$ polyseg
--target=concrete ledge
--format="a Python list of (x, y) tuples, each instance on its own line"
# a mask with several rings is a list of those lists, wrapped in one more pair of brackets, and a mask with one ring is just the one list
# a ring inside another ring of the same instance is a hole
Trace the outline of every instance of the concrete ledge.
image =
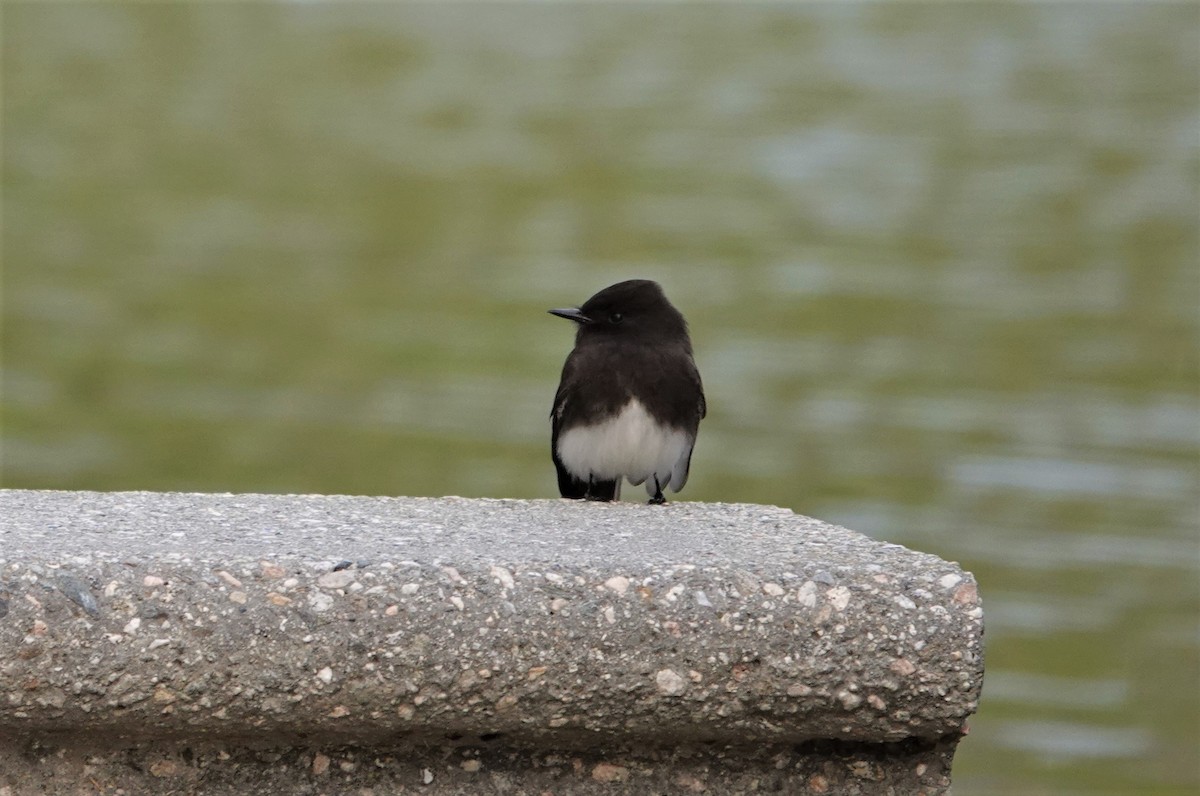
[(948, 788), (951, 754), (980, 695), (982, 615), (974, 579), (953, 564), (772, 507), (678, 502), (665, 507), (549, 501), (4, 491), (0, 499), (0, 793), (73, 791), (79, 781), (136, 792), (331, 793), (363, 788), (426, 793), (736, 793), (775, 788), (787, 792), (938, 793)]

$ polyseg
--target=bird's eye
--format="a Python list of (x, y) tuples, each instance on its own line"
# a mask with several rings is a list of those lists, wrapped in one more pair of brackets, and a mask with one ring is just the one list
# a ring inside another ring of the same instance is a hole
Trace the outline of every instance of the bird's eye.
[(615, 325), (621, 323), (623, 319), (623, 315), (618, 312), (610, 314), (610, 322)]

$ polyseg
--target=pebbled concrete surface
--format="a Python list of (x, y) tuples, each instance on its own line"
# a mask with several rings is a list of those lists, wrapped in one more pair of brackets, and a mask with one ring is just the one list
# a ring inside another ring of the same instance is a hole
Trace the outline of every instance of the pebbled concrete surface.
[(233, 793), (269, 780), (277, 793), (338, 792), (349, 787), (445, 793), (513, 793), (514, 782), (534, 793), (752, 792), (772, 786), (787, 792), (939, 792), (948, 787), (950, 757), (980, 694), (982, 613), (974, 579), (953, 564), (769, 506), (681, 503), (661, 507), (552, 501), (7, 491), (0, 491), (0, 682), (0, 794), (46, 791), (83, 776), (125, 791)]

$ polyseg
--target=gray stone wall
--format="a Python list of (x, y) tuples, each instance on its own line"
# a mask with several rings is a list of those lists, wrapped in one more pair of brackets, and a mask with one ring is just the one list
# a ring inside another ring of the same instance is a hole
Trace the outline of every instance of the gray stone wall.
[(752, 505), (676, 503), (664, 507), (548, 501), (8, 491), (0, 495), (0, 793), (75, 792), (79, 784), (130, 793), (752, 793), (940, 793), (948, 789), (952, 754), (981, 693), (982, 613), (975, 581), (956, 565), (779, 509)]

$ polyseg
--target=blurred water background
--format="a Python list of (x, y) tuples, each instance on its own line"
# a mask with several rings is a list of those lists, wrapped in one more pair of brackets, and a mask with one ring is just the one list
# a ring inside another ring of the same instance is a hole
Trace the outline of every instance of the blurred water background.
[(989, 643), (984, 701), (955, 764), (957, 794), (1182, 793), (1200, 787), (1200, 395), (1200, 198), (1200, 5), (1193, 3), (750, 4), (4, 3), (2, 8), (3, 208), (3, 483), (5, 487), (555, 497), (546, 415), (572, 329), (546, 313), (625, 277), (657, 278), (690, 320), (710, 403), (684, 499), (774, 503), (964, 563), (981, 581)]

